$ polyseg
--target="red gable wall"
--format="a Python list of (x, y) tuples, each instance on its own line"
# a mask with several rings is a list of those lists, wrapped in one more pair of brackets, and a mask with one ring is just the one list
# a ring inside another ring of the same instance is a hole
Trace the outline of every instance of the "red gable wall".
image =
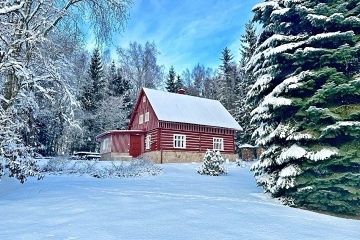
[[(131, 130), (141, 130), (148, 131), (149, 129), (153, 129), (158, 127), (158, 120), (150, 103), (146, 97), (143, 90), (141, 90), (141, 92), (137, 102), (135, 106), (135, 108), (130, 121), (129, 128)], [(149, 113), (149, 121), (145, 121), (145, 117), (146, 113)], [(141, 114), (143, 117), (143, 123), (138, 122)]]

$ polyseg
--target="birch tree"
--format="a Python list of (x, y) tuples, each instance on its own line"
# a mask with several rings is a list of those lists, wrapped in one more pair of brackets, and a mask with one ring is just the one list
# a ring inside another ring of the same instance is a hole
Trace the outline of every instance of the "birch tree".
[[(34, 149), (37, 145), (35, 119), (37, 112), (44, 105), (39, 105), (40, 102), (57, 102), (61, 97), (64, 106), (75, 106), (76, 102), (69, 84), (73, 76), (73, 72), (68, 70), (71, 63), (63, 48), (67, 45), (55, 40), (64, 35), (64, 39), (81, 38), (81, 32), (79, 26), (84, 19), (91, 22), (92, 29), (98, 42), (105, 42), (109, 40), (113, 32), (121, 29), (126, 18), (126, 10), (130, 3), (129, 0), (19, 0), (12, 1), (6, 0), (0, 0), (0, 84), (1, 88), (0, 95), (0, 177), (4, 174), (18, 178), (22, 182), (26, 181), (26, 176), (38, 174), (36, 166), (31, 159), (34, 157)], [(62, 111), (65, 121), (71, 122), (72, 110)], [(4, 172), (4, 168), (10, 170), (9, 173)]]
[(157, 57), (160, 53), (157, 48), (154, 42), (146, 42), (144, 46), (136, 42), (130, 42), (128, 48), (117, 47), (117, 51), (119, 58), (119, 62), (126, 79), (128, 79), (133, 87), (133, 95), (137, 96), (142, 87), (152, 88), (156, 88), (162, 83), (163, 79), (163, 66), (157, 63)]

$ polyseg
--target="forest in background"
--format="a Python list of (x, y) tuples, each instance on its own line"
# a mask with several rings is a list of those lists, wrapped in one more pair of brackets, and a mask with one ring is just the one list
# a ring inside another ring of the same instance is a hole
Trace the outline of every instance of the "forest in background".
[[(97, 147), (94, 137), (103, 131), (126, 128), (132, 108), (141, 87), (161, 88), (173, 93), (182, 87), (190, 95), (220, 100), (245, 130), (237, 136), (237, 143), (249, 143), (264, 146), (267, 150), (253, 166), (257, 183), (273, 196), (281, 198), (284, 204), (332, 212), (358, 215), (360, 207), (360, 63), (360, 6), (357, 0), (342, 1), (338, 0), (267, 0), (253, 7), (254, 19), (245, 26), (246, 31), (239, 39), (240, 62), (234, 62), (232, 52), (225, 46), (219, 57), (219, 67), (215, 70), (202, 65), (191, 66), (181, 73), (176, 73), (176, 66), (171, 66), (167, 73), (157, 62), (158, 50), (154, 42), (142, 44), (131, 42), (127, 48), (116, 48), (118, 60), (111, 59), (109, 53), (101, 50), (110, 42), (112, 34), (123, 29), (131, 2), (126, 0), (67, 0), (4, 1), (0, 0), (0, 138), (1, 150), (0, 177), (6, 174), (13, 176), (24, 182), (27, 176), (38, 175), (37, 167), (33, 159), (39, 155), (52, 156), (62, 154), (66, 155), (78, 150), (95, 151)], [(91, 23), (99, 47), (89, 54), (84, 47), (84, 37), (79, 26), (85, 21)], [(257, 35), (254, 24), (260, 28)]]

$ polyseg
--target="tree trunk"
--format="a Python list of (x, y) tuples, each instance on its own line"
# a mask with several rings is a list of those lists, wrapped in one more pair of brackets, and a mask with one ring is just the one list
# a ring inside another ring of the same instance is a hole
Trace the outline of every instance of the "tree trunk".
[(2, 101), (1, 104), (4, 111), (5, 111), (11, 106), (13, 101), (14, 101), (14, 97), (19, 89), (19, 83), (18, 79), (15, 74), (14, 70), (9, 70), (5, 80), (4, 89), (4, 95), (5, 101)]

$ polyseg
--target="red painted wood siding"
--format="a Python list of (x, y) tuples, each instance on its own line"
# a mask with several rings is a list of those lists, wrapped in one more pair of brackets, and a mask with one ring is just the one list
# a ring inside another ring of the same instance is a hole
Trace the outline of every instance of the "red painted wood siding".
[(129, 134), (112, 134), (112, 138), (111, 151), (114, 152), (123, 153), (127, 153), (129, 152), (130, 136)]
[[(133, 130), (143, 130), (147, 131), (158, 127), (158, 120), (148, 100), (144, 94), (142, 94), (139, 99), (139, 103), (134, 113), (135, 115), (131, 124), (130, 129)], [(145, 115), (148, 111), (149, 113), (149, 121), (145, 123)], [(139, 125), (139, 117), (142, 113), (143, 117), (143, 123)], [(144, 96), (145, 97), (145, 101), (143, 101)]]
[[(213, 149), (213, 138), (223, 138), (224, 150), (220, 151), (223, 153), (235, 153), (234, 142), (234, 135), (217, 134), (213, 133), (196, 132), (179, 130), (167, 129), (162, 129), (160, 137), (161, 141), (157, 146), (161, 144), (162, 150), (168, 150), (191, 151), (195, 151), (204, 152), (208, 149)], [(186, 149), (180, 148), (173, 148), (173, 140), (174, 134), (181, 134), (186, 136)], [(161, 149), (156, 149), (159, 150)]]
[(150, 149), (146, 149), (146, 145), (145, 142), (144, 143), (145, 145), (144, 152), (154, 151), (159, 149), (159, 145), (158, 132), (160, 130), (156, 129), (152, 129), (148, 131), (144, 138), (145, 140), (143, 141), (147, 141), (146, 140), (146, 136), (150, 135), (151, 136)]

